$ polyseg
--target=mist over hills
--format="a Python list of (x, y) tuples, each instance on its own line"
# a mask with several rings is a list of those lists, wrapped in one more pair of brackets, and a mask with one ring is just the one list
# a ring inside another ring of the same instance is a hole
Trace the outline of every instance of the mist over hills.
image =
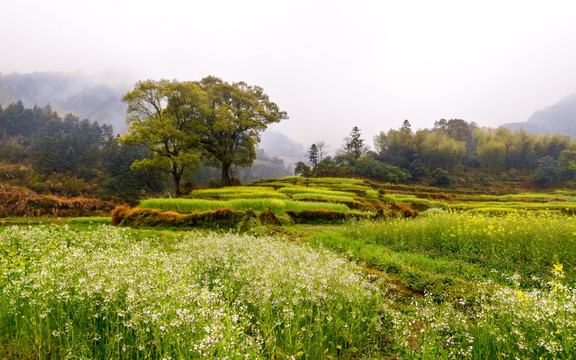
[(576, 93), (564, 98), (555, 104), (534, 112), (534, 114), (525, 122), (510, 123), (503, 125), (511, 130), (518, 130), (523, 129), (528, 132), (539, 134), (558, 134), (567, 135), (576, 139)]
[[(68, 113), (100, 123), (112, 125), (115, 132), (123, 134), (127, 131), (126, 118), (126, 105), (120, 100), (129, 88), (113, 87), (100, 83), (90, 77), (79, 73), (65, 74), (61, 73), (35, 72), (26, 74), (0, 74), (0, 105), (5, 106), (20, 100), (25, 107), (43, 107), (49, 105), (62, 116)], [(272, 157), (276, 156), (284, 160), (288, 168), (292, 168), (295, 163), (305, 159), (305, 150), (303, 146), (283, 134), (273, 130), (268, 130), (262, 134), (262, 140), (259, 147)]]
[(25, 74), (0, 74), (0, 105), (4, 106), (20, 100), (26, 108), (36, 106), (43, 107), (49, 105), (60, 114), (70, 113), (99, 123), (112, 125), (115, 131), (121, 133), (126, 132), (126, 105), (120, 100), (127, 89), (115, 88), (99, 83), (87, 76), (78, 73), (68, 74), (40, 72)]
[(263, 148), (268, 153), (280, 157), (286, 162), (289, 167), (293, 167), (293, 165), (299, 161), (306, 161), (306, 157), (305, 155), (306, 151), (305, 147), (292, 139), (281, 133), (273, 130), (267, 130), (262, 135), (259, 147)]

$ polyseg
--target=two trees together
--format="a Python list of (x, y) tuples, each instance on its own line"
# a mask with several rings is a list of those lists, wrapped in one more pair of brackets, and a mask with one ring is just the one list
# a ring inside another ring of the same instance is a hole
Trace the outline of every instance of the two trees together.
[(250, 166), (256, 158), (256, 145), (260, 140), (260, 134), (270, 124), (288, 118), (287, 113), (279, 109), (278, 105), (271, 101), (259, 86), (250, 86), (243, 82), (229, 84), (216, 77), (209, 76), (199, 81), (185, 82), (162, 80), (148, 80), (138, 82), (133, 90), (125, 95), (123, 99), (128, 105), (128, 121), (130, 125), (127, 134), (121, 139), (124, 143), (142, 145), (152, 152), (153, 157), (135, 161), (132, 166), (137, 169), (159, 169), (169, 173), (174, 183), (176, 197), (181, 195), (180, 182), (186, 174), (198, 170), (200, 162), (221, 168), (221, 179), (223, 186), (232, 183), (231, 166)]

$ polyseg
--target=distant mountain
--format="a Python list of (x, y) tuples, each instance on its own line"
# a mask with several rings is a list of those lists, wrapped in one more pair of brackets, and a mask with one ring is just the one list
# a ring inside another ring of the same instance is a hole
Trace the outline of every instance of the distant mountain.
[(92, 121), (96, 121), (102, 124), (111, 124), (116, 132), (124, 133), (126, 129), (126, 105), (120, 100), (128, 89), (120, 89), (97, 83), (89, 77), (78, 73), (70, 74), (38, 72), (27, 74), (20, 74), (16, 73), (7, 75), (0, 74), (0, 105), (6, 105), (21, 100), (25, 107), (37, 106), (42, 107), (49, 105), (60, 114), (72, 113), (82, 118), (87, 118)]
[(527, 132), (541, 134), (560, 134), (569, 136), (576, 140), (576, 94), (572, 94), (553, 105), (537, 111), (524, 123), (511, 123), (503, 125), (512, 130), (516, 130), (523, 129)]
[(269, 154), (283, 159), (288, 167), (293, 168), (298, 161), (306, 161), (306, 150), (303, 145), (296, 142), (292, 139), (281, 133), (273, 130), (267, 130), (262, 135), (259, 147), (264, 149)]

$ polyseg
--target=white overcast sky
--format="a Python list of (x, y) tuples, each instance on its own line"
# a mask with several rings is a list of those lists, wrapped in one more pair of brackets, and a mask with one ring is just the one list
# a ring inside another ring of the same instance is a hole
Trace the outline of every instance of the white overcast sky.
[(291, 118), (273, 127), (306, 146), (321, 139), (337, 148), (353, 126), (358, 126), (369, 144), (380, 131), (400, 127), (404, 119), (409, 119), (414, 129), (431, 127), (440, 118), (460, 118), (486, 126), (495, 127), (507, 122), (525, 121), (534, 111), (553, 104), (576, 90), (576, 1), (510, 1), (502, 0), (465, 1), (408, 1), (222, 0), (201, 1), (55, 0), (2, 0), (0, 19), (0, 73), (41, 71), (60, 72), (82, 72), (112, 83), (125, 82), (131, 87), (136, 79), (162, 79), (197, 80), (212, 74), (230, 82), (241, 80), (261, 87)]

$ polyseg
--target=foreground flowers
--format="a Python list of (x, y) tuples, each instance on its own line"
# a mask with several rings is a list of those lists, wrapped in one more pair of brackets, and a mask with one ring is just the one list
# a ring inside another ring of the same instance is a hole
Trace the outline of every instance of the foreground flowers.
[(323, 355), (378, 351), (385, 343), (389, 315), (375, 283), (369, 281), (352, 265), (326, 251), (311, 249), (273, 238), (226, 234), (184, 234), (165, 240), (152, 236), (139, 239), (142, 234), (105, 226), (86, 231), (73, 231), (65, 227), (7, 228), (1, 234), (10, 262), (0, 279), (4, 291), (0, 300), (0, 345), (0, 355), (19, 357), (42, 353), (42, 357), (64, 357), (69, 354), (80, 357), (175, 358), (203, 357), (216, 358), (291, 356), (297, 354), (313, 358)]
[(0, 358), (216, 358), (220, 359), (253, 358), (405, 358), (445, 359), (452, 358), (517, 358), (567, 359), (576, 357), (576, 290), (564, 277), (565, 265), (558, 263), (546, 271), (555, 278), (539, 282), (535, 288), (520, 287), (520, 275), (513, 277), (509, 286), (479, 281), (441, 301), (435, 295), (400, 299), (391, 284), (361, 272), (357, 266), (325, 250), (292, 243), (275, 237), (212, 233), (146, 232), (103, 226), (80, 230), (54, 226), (0, 228)]

